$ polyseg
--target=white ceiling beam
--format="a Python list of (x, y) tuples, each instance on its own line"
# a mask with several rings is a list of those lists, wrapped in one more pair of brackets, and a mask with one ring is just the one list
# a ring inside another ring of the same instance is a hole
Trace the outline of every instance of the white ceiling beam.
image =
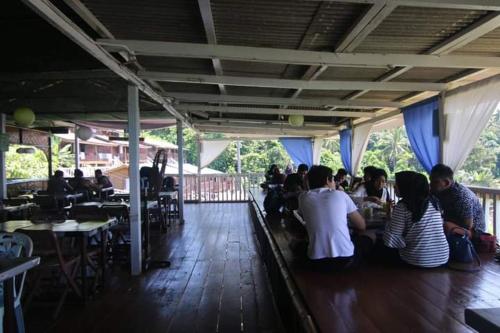
[(234, 129), (226, 127), (203, 127), (197, 126), (196, 129), (203, 133), (220, 133), (230, 137), (249, 136), (257, 137), (258, 138), (271, 135), (276, 136), (275, 140), (276, 139), (283, 136), (290, 137), (297, 137), (312, 136), (316, 137), (327, 136), (332, 136), (339, 132), (338, 131), (326, 132), (328, 133), (320, 132), (308, 132), (288, 130), (264, 129), (244, 129), (240, 128)]
[[(224, 124), (230, 124), (258, 126), (263, 125), (275, 125), (280, 127), (284, 126), (289, 127), (287, 126), (293, 127), (287, 121), (275, 120), (251, 119), (227, 118), (209, 118), (211, 119), (202, 120), (194, 119), (192, 123), (197, 124), (215, 123), (223, 125)], [(336, 126), (331, 123), (325, 122), (304, 122), (303, 126), (293, 128), (300, 129), (323, 130), (330, 130)]]
[(374, 112), (341, 111), (316, 110), (300, 109), (289, 109), (267, 108), (245, 107), (223, 106), (206, 105), (206, 106), (195, 104), (181, 104), (176, 107), (177, 110), (181, 112), (193, 112), (197, 111), (210, 112), (231, 113), (236, 114), (248, 114), (271, 115), (298, 115), (324, 117), (366, 117), (370, 118), (375, 116)]
[[(210, 0), (198, 0), (198, 4), (203, 23), (208, 44), (217, 44), (217, 41), (215, 29), (215, 25), (213, 20), (213, 16), (211, 8)], [(219, 58), (213, 57), (212, 60), (212, 64), (216, 75), (223, 75), (222, 65)], [(218, 84), (221, 94), (227, 94), (226, 88), (222, 84)]]
[(218, 122), (202, 121), (196, 120), (193, 125), (200, 130), (207, 129), (224, 129), (233, 133), (269, 133), (269, 131), (281, 132), (286, 131), (297, 134), (312, 133), (320, 133), (324, 134), (334, 132), (338, 129), (332, 125), (331, 129), (324, 127), (294, 127), (284, 124), (254, 124), (250, 123)]
[(375, 100), (368, 100), (364, 99), (358, 100), (343, 100), (335, 98), (294, 99), (287, 98), (271, 97), (250, 96), (228, 95), (223, 96), (215, 94), (181, 93), (168, 93), (168, 96), (163, 97), (171, 98), (183, 102), (201, 102), (217, 104), (225, 103), (232, 104), (266, 105), (282, 105), (299, 106), (322, 107), (332, 106), (339, 107), (361, 109), (386, 108), (398, 108), (402, 107), (402, 104), (398, 102)]
[[(383, 2), (400, 6), (420, 7), (431, 8), (445, 8), (454, 9), (477, 10), (500, 11), (500, 3), (496, 0), (327, 0), (331, 2), (351, 3), (366, 4), (373, 4)], [(325, 1), (323, 0), (315, 0), (318, 1)]]
[[(346, 33), (336, 47), (334, 52), (353, 52), (358, 45), (388, 16), (389, 16), (396, 7), (395, 5), (389, 5), (384, 1), (378, 1), (371, 6)], [(326, 65), (322, 65), (318, 67), (312, 65), (301, 78), (304, 80), (315, 80), (329, 67)], [(301, 89), (295, 91), (291, 98), (296, 98), (301, 93)]]
[[(494, 57), (454, 55), (420, 54), (385, 54), (363, 53), (339, 53), (255, 47), (184, 43), (149, 41), (125, 40), (100, 40), (105, 48), (112, 50), (125, 46), (138, 55), (184, 58), (196, 58), (217, 59), (250, 62), (275, 63), (303, 65), (317, 65), (332, 66), (390, 68), (396, 66), (431, 67), (440, 68), (500, 68), (500, 57)], [(465, 34), (455, 38), (462, 43), (468, 40), (466, 37), (471, 35)], [(495, 22), (490, 22), (489, 26), (493, 26)], [(488, 27), (483, 25), (483, 30)], [(479, 34), (475, 30), (475, 35)], [(220, 71), (217, 75), (222, 75)]]
[(393, 82), (352, 81), (311, 81), (280, 79), (276, 79), (249, 77), (204, 75), (162, 72), (139, 72), (139, 76), (145, 79), (159, 81), (168, 82), (206, 84), (220, 84), (238, 86), (257, 87), (261, 87), (283, 89), (299, 89), (322, 90), (363, 90), (367, 89), (371, 90), (390, 91), (441, 91), (446, 89), (446, 84), (440, 83)]
[(162, 96), (152, 89), (150, 85), (126, 67), (120, 63), (110, 54), (100, 46), (95, 43), (95, 41), (86, 34), (57, 8), (49, 0), (23, 0), (23, 2), (31, 8), (43, 18), (69, 38), (74, 42), (85, 50), (111, 70), (128, 82), (135, 85), (146, 95), (162, 106), (175, 117), (189, 125), (184, 116), (175, 110)]
[[(95, 31), (103, 38), (112, 39), (116, 38), (114, 36), (104, 25), (80, 0), (63, 0), (73, 11), (79, 15), (81, 19), (85, 22)], [(118, 53), (125, 61), (133, 63), (140, 71), (145, 69), (136, 61), (135, 56), (131, 56), (130, 50), (117, 50)], [(147, 82), (158, 91), (164, 92), (163, 88), (157, 82), (151, 81)]]
[[(500, 27), (500, 13), (495, 12), (487, 15), (463, 29), (456, 34), (434, 46), (425, 53), (429, 55), (445, 55), (456, 50), (488, 33), (497, 28)], [(412, 66), (395, 68), (385, 73), (376, 79), (376, 81), (385, 82), (389, 81), (403, 74), (413, 68)], [(363, 91), (358, 91), (348, 96), (347, 99), (354, 99), (360, 97), (370, 90), (361, 90)]]

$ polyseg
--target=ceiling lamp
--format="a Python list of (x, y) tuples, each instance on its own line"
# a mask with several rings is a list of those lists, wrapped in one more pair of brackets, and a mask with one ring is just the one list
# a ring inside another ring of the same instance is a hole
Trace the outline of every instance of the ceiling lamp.
[(29, 108), (25, 107), (20, 107), (15, 110), (13, 116), (14, 116), (14, 120), (17, 125), (21, 127), (28, 127), (32, 125), (35, 121), (35, 115), (33, 111)]
[(76, 133), (77, 137), (80, 139), (84, 141), (86, 141), (93, 137), (94, 134), (91, 128), (85, 126), (81, 126), (77, 128)]
[(288, 121), (291, 126), (295, 127), (299, 127), (303, 126), (304, 122), (304, 116), (302, 115), (291, 115), (288, 117)]

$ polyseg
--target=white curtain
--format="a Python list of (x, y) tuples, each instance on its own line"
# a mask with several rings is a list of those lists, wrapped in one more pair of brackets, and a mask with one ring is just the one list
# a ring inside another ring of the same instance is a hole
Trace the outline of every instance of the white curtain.
[(352, 141), (352, 175), (355, 176), (359, 167), (364, 154), (373, 125), (373, 123), (369, 123), (358, 126), (355, 126), (353, 130)]
[(481, 133), (487, 124), (492, 115), (497, 108), (500, 101), (500, 78), (496, 77), (485, 82), (478, 84), (474, 84), (468, 87), (460, 88), (457, 92), (445, 97), (444, 102), (444, 119), (446, 130), (443, 146), (443, 163), (449, 166), (455, 171), (459, 170), (465, 161), (468, 155), (475, 145)]
[(404, 124), (403, 114), (401, 113), (397, 115), (388, 119), (384, 120), (373, 125), (371, 132), (380, 132), (385, 130), (389, 130), (395, 128), (402, 127)]
[(313, 163), (314, 165), (318, 165), (320, 164), (321, 152), (322, 145), (323, 143), (323, 139), (318, 138), (314, 138), (313, 149)]
[(219, 156), (227, 147), (230, 143), (230, 140), (201, 140), (200, 143), (201, 149), (200, 153), (201, 167), (202, 168), (207, 166)]

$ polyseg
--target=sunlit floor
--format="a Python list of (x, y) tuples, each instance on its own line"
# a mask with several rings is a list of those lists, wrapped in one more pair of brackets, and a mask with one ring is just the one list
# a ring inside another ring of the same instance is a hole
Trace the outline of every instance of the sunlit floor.
[(56, 321), (50, 320), (51, 308), (34, 305), (26, 314), (27, 332), (241, 332), (280, 332), (280, 320), (276, 313), (268, 286), (265, 269), (257, 253), (247, 204), (186, 204), (186, 224), (172, 227), (167, 235), (156, 235), (154, 253), (155, 259), (169, 259), (172, 263), (171, 268), (151, 270), (138, 278), (132, 278), (121, 267), (114, 267), (109, 275), (110, 279), (107, 290), (98, 295), (85, 306), (80, 304), (67, 304)]

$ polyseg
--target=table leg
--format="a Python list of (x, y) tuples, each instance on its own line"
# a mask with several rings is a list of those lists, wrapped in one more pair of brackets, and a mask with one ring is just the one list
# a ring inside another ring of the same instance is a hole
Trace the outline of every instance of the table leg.
[(17, 332), (17, 327), (15, 317), (14, 301), (13, 284), (13, 278), (9, 278), (3, 282), (4, 290), (4, 315), (3, 326), (4, 332), (8, 333), (12, 333)]
[(80, 263), (82, 285), (81, 287), (82, 295), (84, 303), (86, 303), (88, 298), (87, 289), (87, 259), (88, 261), (87, 254), (87, 235), (83, 233), (80, 237), (81, 265)]

